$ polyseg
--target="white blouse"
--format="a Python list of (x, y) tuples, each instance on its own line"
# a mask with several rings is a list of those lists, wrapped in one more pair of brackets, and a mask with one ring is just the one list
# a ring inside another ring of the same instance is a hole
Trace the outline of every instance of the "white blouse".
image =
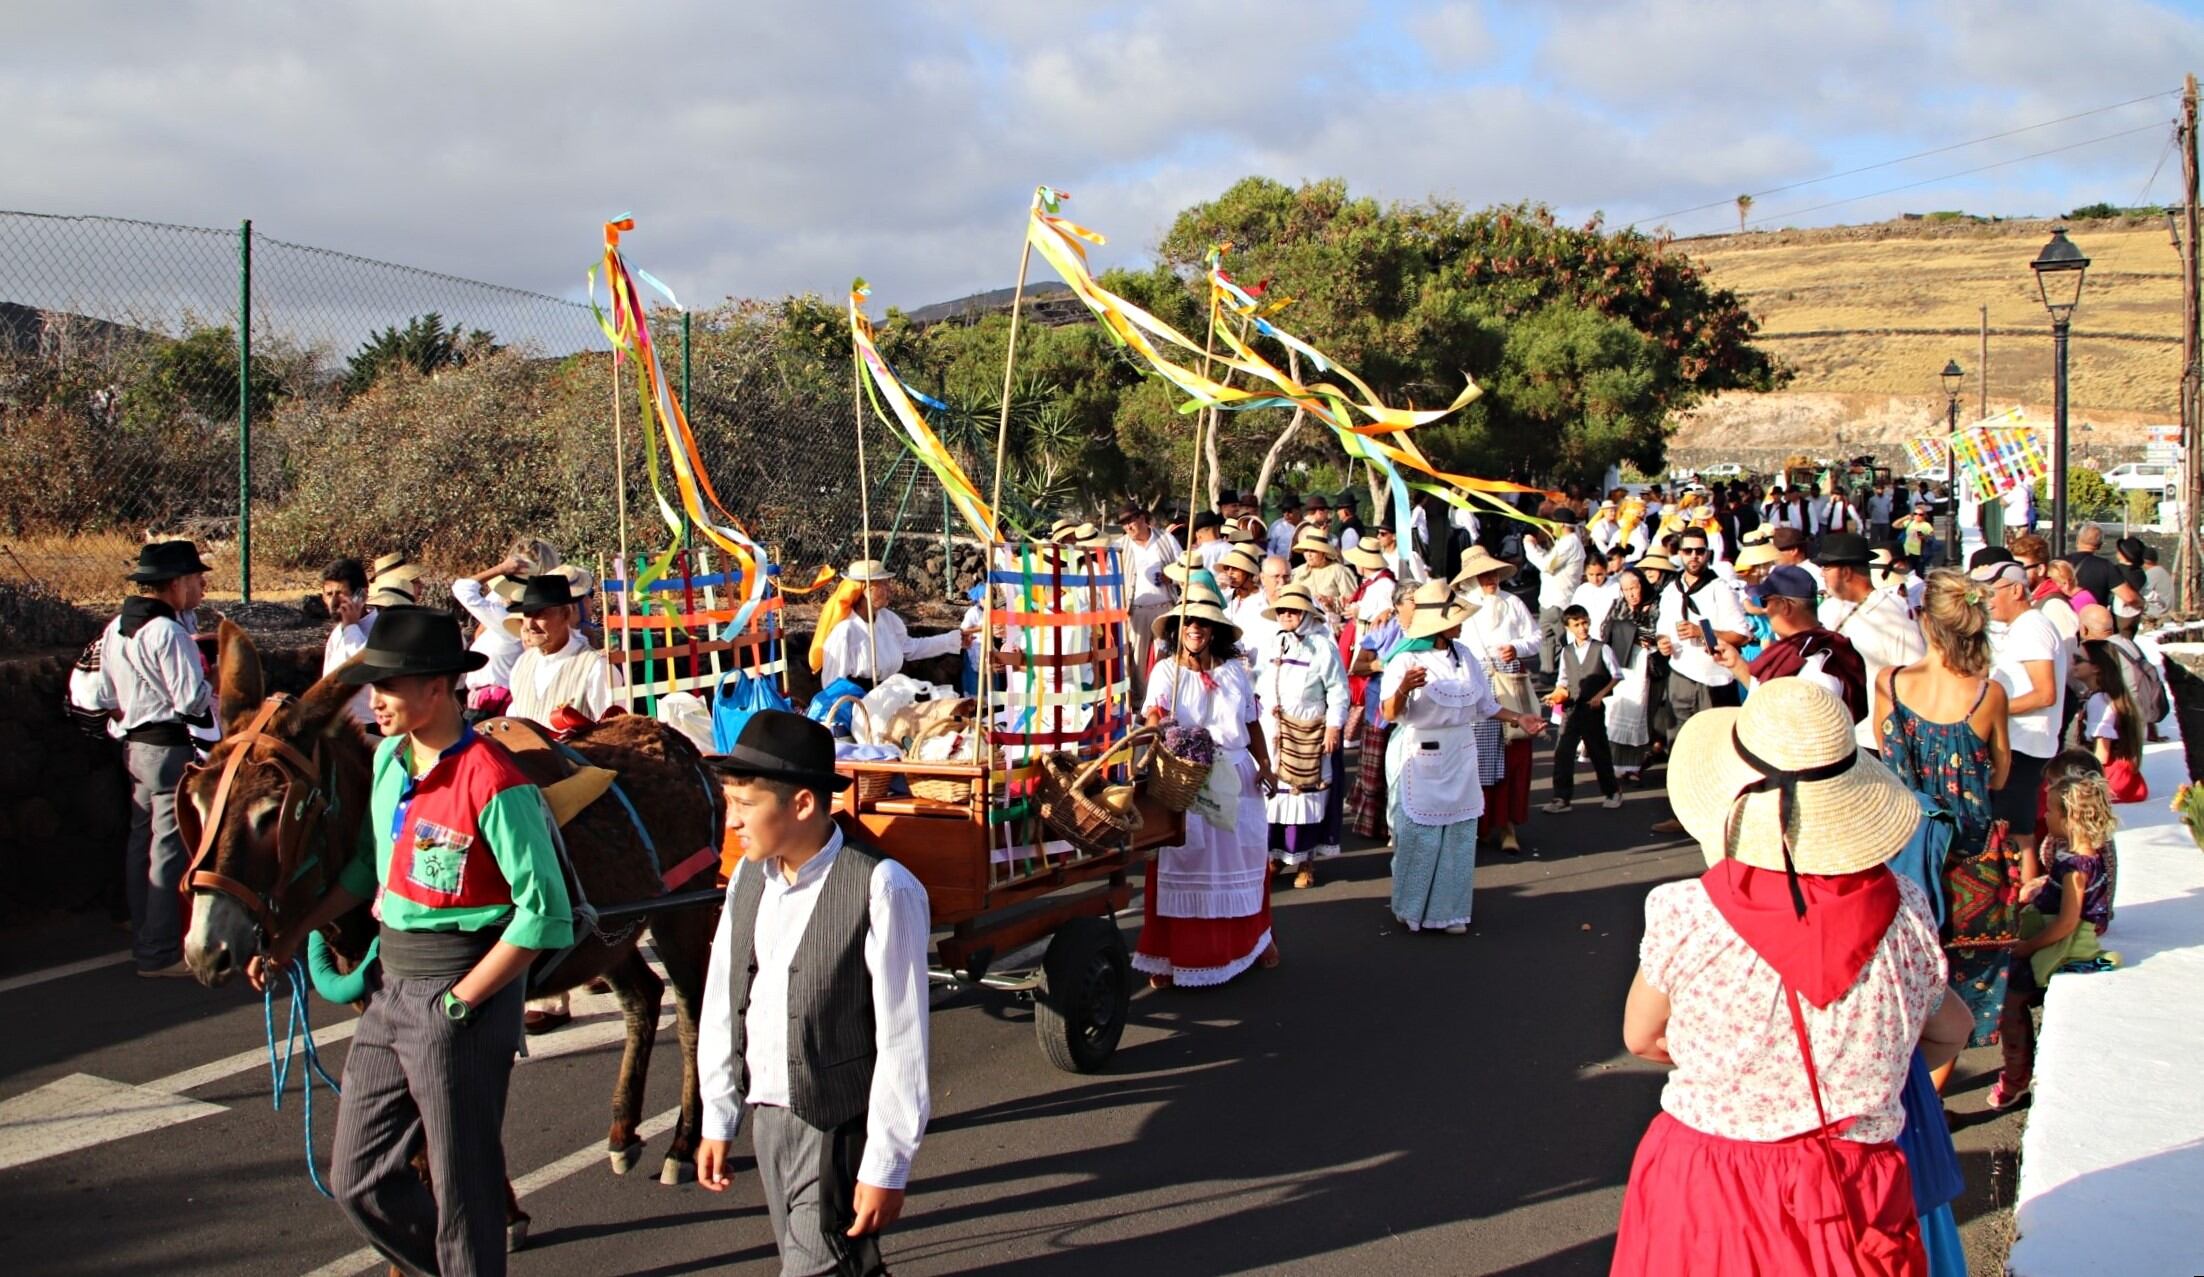
[(1256, 663), (1255, 688), (1262, 709), (1277, 708), (1290, 718), (1305, 720), (1321, 716), (1327, 728), (1344, 728), (1348, 709), (1348, 689), (1345, 672), (1336, 644), (1326, 634), (1312, 637), (1304, 632), (1287, 633), (1279, 630), (1264, 649), (1251, 654)]
[(1504, 645), (1514, 645), (1517, 660), (1528, 663), (1536, 660), (1540, 639), (1538, 624), (1522, 600), (1504, 589), (1487, 593), (1478, 588), (1462, 592), (1461, 597), (1477, 610), (1463, 626), (1461, 639), (1481, 661), (1498, 661), (1497, 649)]
[(1500, 707), (1480, 660), (1466, 644), (1456, 642), (1448, 649), (1402, 653), (1386, 662), (1379, 695), (1388, 702), (1398, 695), (1409, 668), (1425, 669), (1428, 682), (1409, 696), (1396, 724), (1413, 728), (1447, 728), (1471, 725), (1498, 714)]
[(1181, 665), (1175, 656), (1158, 662), (1150, 672), (1142, 713), (1161, 710), (1181, 725), (1206, 727), (1220, 751), (1245, 752), (1250, 744), (1248, 725), (1257, 719), (1258, 706), (1248, 671), (1237, 661), (1223, 661), (1206, 673)]

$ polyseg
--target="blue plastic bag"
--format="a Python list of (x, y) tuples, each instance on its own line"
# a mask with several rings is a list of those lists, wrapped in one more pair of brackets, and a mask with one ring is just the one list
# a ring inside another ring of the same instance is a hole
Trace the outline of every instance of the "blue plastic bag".
[[(731, 669), (724, 673), (715, 689), (712, 714), (712, 729), (714, 749), (724, 755), (733, 747), (750, 717), (761, 710), (791, 710), (791, 703), (772, 679), (744, 671)], [(730, 677), (737, 680), (731, 689), (728, 684)]]
[(853, 709), (851, 704), (844, 704), (835, 709), (835, 702), (845, 697), (863, 698), (864, 689), (852, 680), (844, 678), (827, 685), (811, 700), (806, 714), (816, 721), (826, 724), (836, 736), (846, 736), (851, 733)]

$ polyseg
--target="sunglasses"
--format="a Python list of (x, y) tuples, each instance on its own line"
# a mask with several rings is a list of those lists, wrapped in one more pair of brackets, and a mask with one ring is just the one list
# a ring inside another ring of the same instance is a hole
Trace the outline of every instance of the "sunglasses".
[(1680, 547), (1679, 552), (1684, 555), (1706, 555), (1710, 553), (1710, 549), (1704, 546), (1698, 547)]

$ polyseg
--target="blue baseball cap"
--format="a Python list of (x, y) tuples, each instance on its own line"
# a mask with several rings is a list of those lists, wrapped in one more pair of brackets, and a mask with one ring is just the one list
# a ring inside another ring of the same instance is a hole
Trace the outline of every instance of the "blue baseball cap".
[(1812, 602), (1818, 597), (1819, 589), (1812, 575), (1803, 568), (1784, 564), (1771, 569), (1753, 591), (1754, 602), (1764, 606), (1768, 598), (1779, 596)]

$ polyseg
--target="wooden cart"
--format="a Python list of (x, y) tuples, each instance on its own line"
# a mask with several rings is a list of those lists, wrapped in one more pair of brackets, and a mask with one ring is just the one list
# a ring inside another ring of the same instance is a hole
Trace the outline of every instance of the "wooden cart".
[[(935, 981), (960, 987), (978, 986), (1032, 997), (1036, 1034), (1049, 1061), (1066, 1071), (1091, 1072), (1103, 1067), (1117, 1048), (1128, 1014), (1134, 979), (1128, 952), (1113, 916), (1133, 899), (1133, 878), (1152, 849), (1184, 840), (1184, 819), (1141, 791), (1134, 802), (1142, 821), (1121, 847), (1105, 850), (1071, 846), (1061, 853), (1018, 858), (1003, 854), (999, 797), (1016, 787), (1018, 775), (976, 763), (844, 762), (837, 769), (849, 776), (887, 773), (908, 779), (967, 783), (970, 796), (961, 804), (909, 797), (862, 798), (853, 784), (839, 798), (838, 817), (911, 871), (928, 890), (934, 923), (950, 931), (936, 943)], [(1000, 971), (996, 962), (1045, 938), (1048, 944), (1038, 968)]]

